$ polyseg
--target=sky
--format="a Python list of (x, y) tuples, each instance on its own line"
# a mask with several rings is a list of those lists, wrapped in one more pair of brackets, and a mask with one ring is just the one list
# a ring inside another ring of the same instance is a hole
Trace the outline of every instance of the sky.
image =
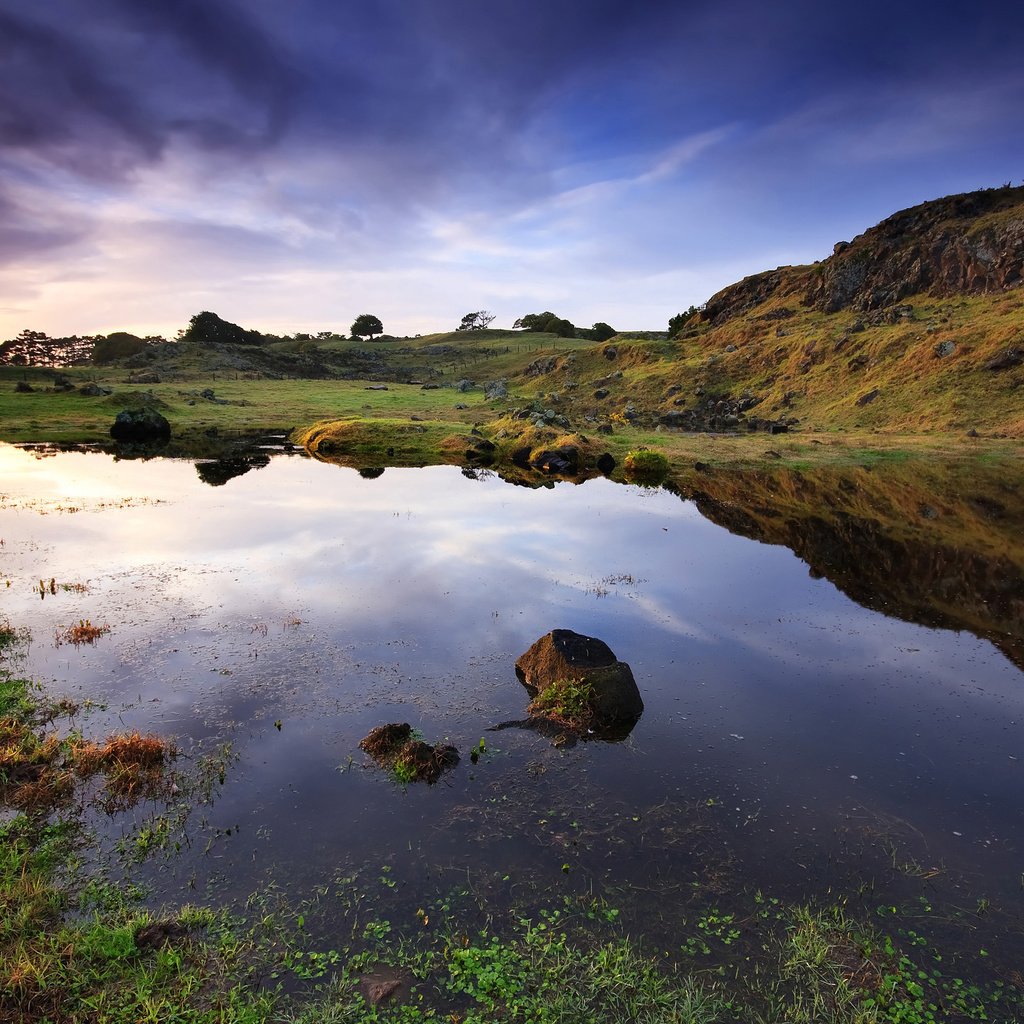
[(0, 0), (0, 340), (29, 328), (55, 335), (123, 330), (171, 337), (202, 309), (267, 333), (346, 331), (359, 313), (378, 314), (389, 334), (452, 330), (466, 312), (489, 309), (503, 328), (526, 313), (550, 310), (582, 327), (603, 320), (617, 329), (666, 329), (668, 317), (748, 274), (786, 264), (811, 262), (889, 214), (931, 198), (1024, 179), (1024, 3), (893, 0), (838, 4), (820, 0), (383, 0)]

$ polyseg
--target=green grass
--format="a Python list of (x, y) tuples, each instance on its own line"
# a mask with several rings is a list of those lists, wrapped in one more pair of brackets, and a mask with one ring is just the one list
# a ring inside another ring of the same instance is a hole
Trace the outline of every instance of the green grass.
[[(151, 392), (161, 413), (171, 422), (173, 441), (211, 431), (252, 433), (289, 430), (324, 419), (359, 417), (369, 420), (403, 420), (409, 423), (412, 416), (457, 428), (490, 416), (481, 391), (462, 393), (449, 388), (423, 391), (419, 386), (387, 383), (388, 391), (367, 391), (368, 381), (264, 380), (227, 380), (208, 376), (184, 382), (129, 386), (118, 383), (114, 396), (93, 399), (79, 394), (45, 391), (23, 394), (13, 392), (11, 368), (0, 368), (0, 439), (15, 442), (106, 442), (117, 411), (141, 402)], [(196, 396), (207, 387), (231, 404), (221, 405)], [(456, 403), (470, 407), (465, 410), (454, 409)], [(77, 379), (85, 380), (85, 372), (79, 371)]]
[(115, 1022), (174, 1021), (247, 1024), (267, 1020), (273, 999), (252, 987), (243, 964), (250, 947), (235, 938), (223, 915), (196, 908), (183, 907), (175, 914), (180, 935), (165, 945), (140, 947), (135, 936), (154, 922), (150, 914), (132, 907), (112, 886), (86, 886), (73, 882), (77, 829), (69, 822), (43, 823), (20, 815), (0, 827), (0, 1019), (25, 1021), (90, 1020)]
[(624, 462), (624, 467), (627, 479), (640, 482), (661, 483), (667, 476), (671, 468), (668, 459), (662, 453), (645, 449), (637, 449), (627, 453)]
[(529, 705), (528, 709), (531, 715), (538, 715), (549, 718), (579, 732), (585, 731), (589, 726), (593, 717), (592, 704), (594, 693), (592, 685), (585, 679), (561, 679), (553, 682), (539, 692)]
[[(108, 882), (77, 855), (85, 835), (76, 820), (45, 821), (20, 815), (0, 825), (0, 1018), (23, 1021), (78, 1020), (125, 1024), (138, 1021), (305, 1024), (532, 1021), (541, 1024), (588, 1022), (666, 1024), (932, 1024), (987, 1020), (1007, 1024), (1020, 1020), (1021, 993), (1003, 981), (976, 983), (962, 973), (963, 964), (949, 971), (939, 950), (917, 931), (882, 932), (870, 921), (853, 919), (839, 903), (815, 909), (756, 894), (733, 894), (729, 913), (712, 904), (694, 912), (692, 932), (681, 922), (678, 958), (627, 933), (616, 908), (584, 896), (566, 896), (562, 905), (507, 917), (481, 905), (488, 924), (471, 929), (452, 897), (417, 913), (417, 930), (402, 933), (378, 917), (360, 919), (360, 907), (381, 909), (374, 888), (346, 878), (330, 900), (352, 914), (351, 927), (334, 924), (330, 934), (350, 937), (344, 945), (325, 946), (310, 938), (305, 918), (315, 904), (299, 910), (255, 900), (248, 926), (214, 908), (184, 906), (158, 913), (139, 908), (138, 893)], [(360, 979), (383, 968), (409, 980), (393, 1001), (375, 1007), (367, 1001)], [(379, 884), (399, 888), (386, 869)], [(436, 913), (441, 926), (423, 928)]]

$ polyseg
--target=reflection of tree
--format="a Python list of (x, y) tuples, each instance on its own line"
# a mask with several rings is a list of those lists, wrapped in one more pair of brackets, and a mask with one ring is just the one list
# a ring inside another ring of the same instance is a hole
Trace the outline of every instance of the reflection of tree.
[(227, 483), (230, 479), (244, 474), (254, 469), (262, 468), (268, 465), (270, 461), (269, 456), (261, 453), (247, 456), (238, 456), (221, 459), (209, 462), (196, 462), (196, 470), (199, 478), (205, 483), (211, 486), (221, 486)]

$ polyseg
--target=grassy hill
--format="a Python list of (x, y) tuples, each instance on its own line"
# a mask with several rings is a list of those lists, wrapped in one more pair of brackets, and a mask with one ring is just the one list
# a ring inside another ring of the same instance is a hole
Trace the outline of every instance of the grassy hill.
[[(166, 413), (176, 437), (216, 430), (297, 430), (317, 423), (316, 437), (328, 438), (332, 419), (351, 437), (353, 418), (377, 425), (381, 452), (393, 447), (395, 423), (430, 422), (432, 438), (474, 424), (505, 441), (518, 430), (553, 427), (539, 445), (573, 432), (615, 432), (618, 443), (654, 441), (668, 450), (695, 450), (697, 432), (718, 435), (870, 435), (877, 444), (885, 437), (981, 437), (1015, 439), (1024, 436), (1024, 190), (1007, 187), (936, 200), (894, 215), (811, 266), (777, 268), (745, 279), (718, 292), (670, 339), (618, 336), (603, 344), (545, 334), (491, 330), (443, 333), (414, 338), (287, 340), (258, 345), (163, 343), (109, 365), (68, 369), (62, 386), (55, 370), (0, 369), (0, 436), (8, 440), (98, 440), (105, 436), (116, 407), (155, 403)], [(78, 388), (91, 381), (112, 395), (83, 395)], [(484, 387), (499, 380), (507, 395), (486, 394)], [(429, 445), (418, 444), (414, 457), (430, 459)]]
[[(617, 345), (615, 366), (623, 376), (597, 382), (608, 397), (583, 396), (574, 403), (582, 413), (621, 415), (632, 401), (635, 421), (701, 429), (734, 429), (771, 420), (789, 429), (918, 433), (975, 431), (1017, 437), (1024, 435), (1024, 325), (1024, 188), (1005, 188), (935, 201), (896, 215), (850, 242), (837, 244), (833, 257), (809, 266), (785, 267), (750, 277), (717, 293), (671, 342)], [(557, 388), (561, 377), (573, 376), (592, 382), (610, 369), (595, 353), (576, 367), (562, 362), (537, 385)]]

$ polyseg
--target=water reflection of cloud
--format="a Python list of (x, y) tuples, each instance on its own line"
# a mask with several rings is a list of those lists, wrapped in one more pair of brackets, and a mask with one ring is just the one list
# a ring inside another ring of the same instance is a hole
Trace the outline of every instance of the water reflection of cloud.
[[(93, 501), (94, 511), (46, 515), (0, 507), (4, 570), (15, 579), (4, 610), (36, 631), (30, 669), (56, 686), (133, 704), (125, 720), (204, 736), (239, 720), (246, 735), (261, 735), (278, 716), (301, 722), (323, 750), (351, 749), (365, 720), (393, 713), (475, 731), (522, 712), (523, 696), (512, 669), (513, 660), (549, 628), (564, 627), (600, 637), (633, 666), (647, 709), (635, 736), (673, 786), (682, 741), (696, 764), (730, 736), (727, 760), (803, 793), (813, 777), (826, 793), (840, 793), (838, 781), (820, 779), (839, 764), (885, 763), (900, 785), (917, 786), (912, 769), (889, 765), (899, 749), (935, 760), (952, 792), (974, 793), (986, 775), (1009, 794), (1004, 758), (1011, 738), (997, 723), (1020, 718), (1019, 674), (979, 641), (890, 619), (857, 606), (828, 582), (809, 578), (806, 565), (788, 550), (732, 535), (668, 492), (641, 492), (601, 480), (529, 491), (495, 479), (468, 481), (456, 469), (390, 470), (375, 480), (300, 458), (279, 459), (218, 489), (201, 484), (191, 465), (167, 461), (116, 463), (101, 456), (72, 455), (43, 460), (0, 446), (6, 494)], [(79, 616), (110, 621), (115, 631), (90, 651), (52, 648), (55, 624)], [(39, 601), (30, 584), (42, 576), (92, 581), (91, 592)], [(616, 761), (607, 785), (630, 791), (645, 769)], [(295, 765), (275, 761), (259, 769), (264, 784), (285, 786)], [(618, 573), (639, 581), (596, 597), (593, 586)], [(129, 508), (95, 507), (123, 495), (140, 499)]]

